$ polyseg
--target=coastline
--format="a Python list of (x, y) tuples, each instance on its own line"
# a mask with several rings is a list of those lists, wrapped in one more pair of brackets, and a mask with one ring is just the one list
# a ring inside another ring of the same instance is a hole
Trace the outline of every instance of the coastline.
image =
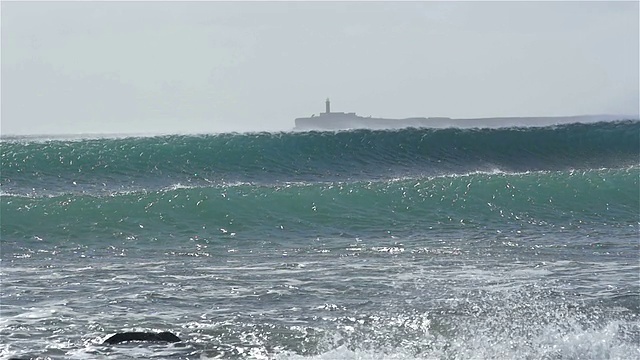
[(491, 128), (514, 127), (548, 126), (573, 123), (589, 123), (605, 121), (628, 120), (637, 120), (639, 116), (619, 115), (591, 115), (523, 117), (498, 117), (476, 118), (418, 117), (398, 119), (363, 117), (350, 113), (322, 113), (318, 116), (296, 118), (294, 130), (338, 130), (361, 129), (395, 129), (411, 127), (420, 128), (447, 128), (451, 127), (462, 128)]

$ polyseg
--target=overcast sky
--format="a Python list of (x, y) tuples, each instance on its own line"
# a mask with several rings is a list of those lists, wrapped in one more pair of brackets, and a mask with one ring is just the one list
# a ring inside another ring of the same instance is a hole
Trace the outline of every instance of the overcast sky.
[(324, 98), (331, 97), (333, 110), (383, 117), (441, 116), (456, 117), (533, 116), (639, 113), (639, 2), (627, 2), (143, 2), (1, 2), (1, 134), (158, 133), (291, 130), (295, 119), (324, 111)]

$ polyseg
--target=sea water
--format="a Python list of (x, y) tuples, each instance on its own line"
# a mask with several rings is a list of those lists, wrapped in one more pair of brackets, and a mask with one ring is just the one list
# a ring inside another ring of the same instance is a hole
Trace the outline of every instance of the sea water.
[[(634, 359), (640, 358), (639, 218), (640, 214), (640, 121), (618, 121), (545, 127), (490, 129), (409, 129), (382, 131), (301, 132), (60, 139), (12, 137), (1, 140), (1, 239), (0, 356), (6, 358), (97, 359), (206, 359), (210, 358), (317, 359)], [(172, 331), (184, 341), (175, 344), (153, 343), (101, 344), (109, 335), (125, 331)]]

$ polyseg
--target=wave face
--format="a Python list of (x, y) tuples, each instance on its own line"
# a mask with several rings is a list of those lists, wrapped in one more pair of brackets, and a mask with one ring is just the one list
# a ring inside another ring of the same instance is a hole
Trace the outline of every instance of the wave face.
[(639, 138), (637, 121), (563, 125), (554, 127), (497, 129), (408, 129), (393, 131), (376, 131), (364, 130), (337, 132), (230, 134), (207, 136), (173, 136), (75, 141), (48, 141), (38, 142), (6, 141), (2, 143), (2, 189), (7, 193), (22, 193), (36, 191), (66, 192), (133, 189), (151, 190), (178, 184), (198, 186), (242, 182), (265, 184), (289, 182), (347, 181), (464, 174), (479, 171), (515, 172), (622, 167), (638, 163)]
[[(637, 355), (640, 330), (638, 243), (640, 208), (640, 121), (620, 121), (511, 129), (412, 129), (373, 131), (267, 133), (62, 140), (9, 139), (1, 142), (0, 200), (3, 319), (0, 323), (0, 335), (8, 341), (0, 356), (93, 358), (107, 354), (123, 357), (189, 358), (194, 357), (255, 358), (474, 359), (479, 358), (628, 359)], [(142, 347), (107, 348), (99, 344), (110, 332), (157, 330), (175, 331), (186, 343), (181, 347)]]

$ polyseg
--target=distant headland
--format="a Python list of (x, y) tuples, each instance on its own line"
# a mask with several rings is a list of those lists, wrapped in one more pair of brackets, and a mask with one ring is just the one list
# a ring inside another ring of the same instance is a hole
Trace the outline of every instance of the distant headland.
[(487, 128), (533, 126), (547, 126), (566, 123), (589, 122), (607, 121), (631, 119), (636, 118), (619, 115), (587, 115), (540, 117), (504, 117), (482, 118), (459, 118), (455, 119), (446, 117), (415, 117), (400, 119), (396, 119), (358, 116), (355, 112), (332, 112), (329, 97), (325, 102), (325, 112), (309, 117), (295, 118), (295, 130), (337, 130), (360, 129), (392, 129), (412, 127), (419, 128), (445, 128), (449, 127), (466, 128)]

